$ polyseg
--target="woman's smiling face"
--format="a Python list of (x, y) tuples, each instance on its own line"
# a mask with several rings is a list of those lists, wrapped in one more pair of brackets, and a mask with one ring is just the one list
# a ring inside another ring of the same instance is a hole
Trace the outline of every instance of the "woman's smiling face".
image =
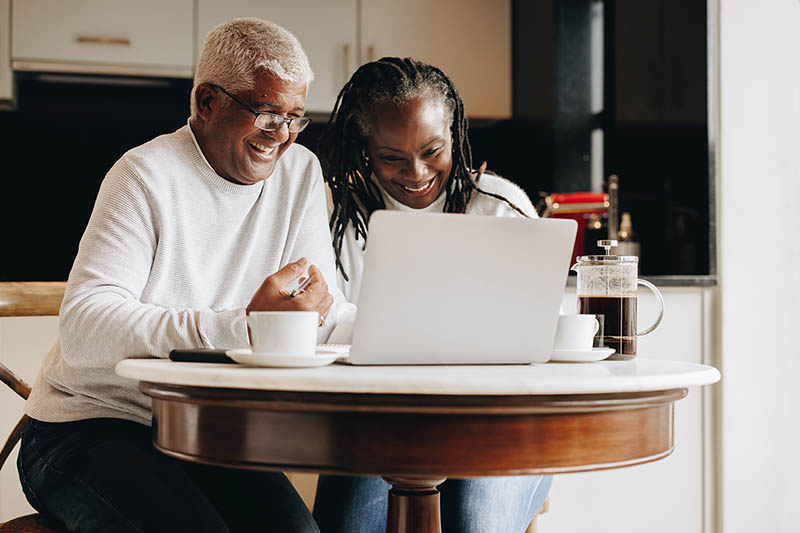
[(452, 171), (452, 143), (450, 115), (441, 98), (432, 96), (414, 98), (398, 107), (389, 104), (379, 104), (374, 107), (370, 122), (370, 135), (366, 141), (370, 168), (383, 188), (395, 199), (405, 205), (417, 209), (426, 207), (433, 203), (443, 191)]

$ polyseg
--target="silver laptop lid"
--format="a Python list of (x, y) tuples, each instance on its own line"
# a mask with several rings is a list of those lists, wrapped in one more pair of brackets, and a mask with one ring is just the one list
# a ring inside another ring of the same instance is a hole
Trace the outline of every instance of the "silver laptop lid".
[(543, 362), (549, 359), (570, 262), (577, 226), (573, 220), (511, 218), (456, 214), (375, 211), (369, 222), (369, 235), (349, 363), (355, 364), (489, 364)]

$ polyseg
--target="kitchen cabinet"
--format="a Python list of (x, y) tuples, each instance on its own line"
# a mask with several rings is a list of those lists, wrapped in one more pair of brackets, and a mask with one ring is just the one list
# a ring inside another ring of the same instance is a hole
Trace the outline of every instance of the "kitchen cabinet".
[(442, 68), (454, 81), (465, 102), (466, 111), (472, 117), (506, 118), (511, 116), (511, 19), (510, 2), (496, 2), (492, 0), (443, 0), (433, 3), (422, 0), (407, 0), (403, 2), (388, 0), (298, 0), (289, 4), (272, 0), (233, 0), (223, 3), (210, 0), (198, 0), (198, 47), (202, 46), (205, 35), (215, 25), (235, 17), (256, 17), (274, 21), (293, 32), (305, 48), (317, 77), (309, 89), (307, 106), (310, 111), (328, 113), (332, 110), (338, 92), (359, 64), (385, 56), (414, 57)]
[(293, 33), (301, 43), (308, 55), (315, 78), (309, 88), (306, 104), (308, 111), (329, 113), (333, 108), (338, 92), (357, 67), (357, 0), (295, 0), (291, 2), (244, 0), (229, 0), (222, 2), (211, 0), (199, 0), (197, 7), (197, 55), (198, 59), (207, 33), (217, 25), (233, 18), (253, 17), (274, 21)]
[(134, 2), (123, 0), (85, 0), (64, 2), (60, 0), (14, 0), (12, 12), (12, 68), (16, 70), (175, 77), (192, 77), (194, 60), (194, 0), (173, 0), (166, 2), (155, 0), (141, 0)]
[(471, 117), (507, 118), (511, 116), (511, 2), (491, 0), (441, 0), (437, 2), (422, 0), (407, 0), (400, 2), (389, 0), (363, 0), (361, 4), (362, 14), (361, 23), (362, 45), (366, 54), (364, 61), (388, 55), (421, 59), (442, 69), (454, 82), (464, 100), (466, 113)]

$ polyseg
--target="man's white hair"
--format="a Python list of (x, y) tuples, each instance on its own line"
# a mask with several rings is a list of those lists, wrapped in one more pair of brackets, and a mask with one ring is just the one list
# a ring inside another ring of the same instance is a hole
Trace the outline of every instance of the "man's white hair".
[[(191, 116), (196, 117), (198, 112), (195, 94), (196, 87), (202, 83), (214, 83), (233, 93), (252, 89), (255, 85), (255, 75), (261, 67), (279, 79), (294, 83), (310, 83), (314, 78), (307, 56), (300, 43), (292, 33), (275, 23), (254, 18), (241, 18), (231, 20), (216, 27), (208, 33), (197, 66), (190, 101)], [(226, 98), (223, 105), (228, 105)]]

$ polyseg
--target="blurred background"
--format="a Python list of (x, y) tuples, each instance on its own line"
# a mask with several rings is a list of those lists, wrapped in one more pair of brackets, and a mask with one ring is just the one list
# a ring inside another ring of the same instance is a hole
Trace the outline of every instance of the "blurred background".
[[(0, 223), (17, 230), (5, 237), (16, 252), (0, 263), (1, 280), (65, 280), (101, 180), (112, 164), (127, 150), (160, 134), (173, 131), (186, 123), (193, 62), (207, 29), (233, 16), (269, 16), (296, 33), (306, 47), (318, 76), (310, 88), (309, 105), (315, 120), (296, 141), (314, 150), (339, 88), (360, 62), (386, 55), (414, 56), (441, 66), (454, 79), (465, 100), (475, 167), (485, 160), (489, 169), (521, 185), (543, 212), (548, 194), (592, 192), (599, 206), (573, 205), (570, 213), (581, 225), (576, 253), (599, 253), (593, 243), (608, 232), (608, 176), (619, 176), (618, 206), (612, 225), (626, 212), (632, 225), (627, 234), (638, 242), (642, 275), (713, 277), (709, 171), (707, 117), (706, 6), (703, 0), (603, 0), (472, 2), (470, 8), (453, 12), (458, 3), (429, 8), (415, 1), (395, 15), (391, 2), (343, 1), (325, 3), (324, 12), (312, 17), (314, 2), (276, 11), (241, 0), (224, 6), (203, 0), (196, 5), (197, 28), (192, 42), (158, 43), (157, 26), (143, 37), (175, 56), (168, 67), (152, 65), (154, 58), (127, 58), (136, 41), (120, 46), (86, 43), (70, 57), (68, 46), (47, 45), (70, 27), (56, 24), (66, 4), (34, 0), (14, 4), (13, 23), (30, 31), (13, 36), (11, 51), (14, 87), (8, 110), (0, 112), (0, 138), (6, 177)], [(125, 34), (124, 24), (136, 24), (136, 13), (116, 21), (114, 3), (81, 2), (97, 19), (99, 10), (109, 12), (100, 28), (110, 35)], [(319, 30), (315, 17), (349, 21), (353, 36), (340, 37)], [(189, 25), (193, 1), (170, 2), (176, 18)], [(73, 31), (94, 35), (100, 31), (85, 22)], [(437, 41), (419, 37), (443, 33)]]

